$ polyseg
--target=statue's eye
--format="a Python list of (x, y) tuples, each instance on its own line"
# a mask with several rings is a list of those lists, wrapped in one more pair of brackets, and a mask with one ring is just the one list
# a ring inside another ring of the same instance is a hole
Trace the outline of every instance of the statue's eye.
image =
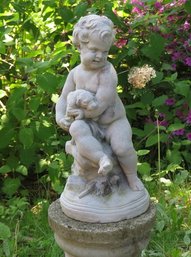
[(95, 53), (97, 50), (96, 48), (90, 48), (91, 51)]

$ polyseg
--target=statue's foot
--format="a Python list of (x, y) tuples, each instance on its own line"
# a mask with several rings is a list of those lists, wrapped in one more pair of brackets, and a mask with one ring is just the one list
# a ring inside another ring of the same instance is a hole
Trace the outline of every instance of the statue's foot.
[(99, 163), (99, 167), (98, 174), (106, 175), (111, 171), (113, 167), (113, 163), (112, 162), (107, 155), (105, 155), (100, 159)]
[(130, 187), (133, 191), (140, 191), (144, 189), (144, 186), (140, 179), (138, 178), (136, 174), (128, 174), (127, 177), (128, 183)]

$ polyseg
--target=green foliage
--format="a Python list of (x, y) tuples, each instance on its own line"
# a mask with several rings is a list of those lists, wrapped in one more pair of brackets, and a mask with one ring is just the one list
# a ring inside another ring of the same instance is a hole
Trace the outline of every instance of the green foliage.
[[(0, 241), (2, 245), (0, 249), (0, 256), (57, 256), (61, 256), (61, 252), (54, 244), (52, 233), (48, 227), (46, 217), (48, 203), (43, 201), (32, 209), (29, 205), (29, 201), (34, 203), (41, 193), (40, 187), (45, 189), (42, 196), (62, 192), (73, 159), (64, 153), (64, 144), (70, 137), (57, 127), (54, 118), (54, 106), (57, 100), (68, 73), (79, 61), (79, 55), (71, 41), (73, 26), (80, 17), (90, 13), (102, 14), (108, 16), (114, 23), (116, 27), (116, 41), (110, 52), (109, 58), (117, 71), (119, 80), (120, 96), (125, 106), (128, 118), (132, 124), (134, 144), (138, 154), (138, 171), (157, 203), (158, 218), (151, 243), (143, 256), (189, 257), (191, 236), (190, 227), (189, 194), (191, 162), (190, 156), (191, 136), (191, 88), (189, 59), (190, 55), (190, 29), (187, 23), (187, 29), (183, 29), (189, 17), (191, 8), (189, 0), (184, 4), (179, 3), (171, 8), (168, 0), (163, 1), (164, 12), (155, 7), (156, 1), (142, 1), (144, 5), (131, 4), (130, 1), (108, 1), (38, 0), (8, 0), (0, 2), (0, 184), (0, 195), (8, 201), (0, 205)], [(130, 68), (134, 66), (141, 66), (149, 63), (156, 71), (156, 76), (143, 89), (138, 89), (129, 84), (127, 75)], [(40, 210), (36, 215), (34, 211), (40, 206)], [(136, 13), (135, 7), (139, 8), (140, 13)], [(35, 183), (38, 189), (32, 190)]]
[(25, 198), (14, 198), (5, 203), (0, 205), (0, 219), (4, 222), (0, 222), (0, 256), (10, 257), (15, 256), (23, 257), (28, 256), (43, 256), (56, 257), (63, 256), (63, 253), (55, 243), (53, 235), (51, 230), (48, 225), (47, 214), (49, 203), (44, 200), (40, 200), (33, 206), (31, 208)]

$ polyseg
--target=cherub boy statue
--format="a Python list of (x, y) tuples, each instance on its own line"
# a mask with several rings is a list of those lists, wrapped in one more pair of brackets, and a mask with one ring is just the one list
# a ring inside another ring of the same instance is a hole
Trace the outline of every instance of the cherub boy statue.
[[(108, 53), (115, 37), (115, 32), (113, 24), (111, 20), (104, 16), (93, 15), (89, 15), (81, 18), (74, 28), (73, 35), (73, 42), (79, 51), (81, 62), (78, 66), (71, 70), (68, 76), (59, 99), (56, 105), (56, 121), (60, 127), (67, 131), (71, 134), (72, 138), (75, 143), (78, 154), (85, 157), (91, 162), (97, 164), (99, 173), (110, 172), (113, 167), (111, 158), (104, 152), (101, 140), (93, 134), (89, 121), (93, 121), (102, 133), (105, 140), (110, 146), (118, 161), (127, 179), (129, 187), (134, 191), (139, 191), (144, 189), (143, 185), (137, 176), (137, 156), (132, 141), (132, 133), (130, 125), (127, 119), (124, 107), (116, 91), (118, 81), (116, 72), (111, 63), (107, 61)], [(72, 122), (68, 122), (67, 113), (68, 106), (67, 99), (68, 95), (72, 92), (78, 92), (78, 90), (85, 90), (94, 95), (96, 104), (93, 106), (96, 108), (83, 108), (80, 105), (78, 110), (71, 111), (73, 118)]]

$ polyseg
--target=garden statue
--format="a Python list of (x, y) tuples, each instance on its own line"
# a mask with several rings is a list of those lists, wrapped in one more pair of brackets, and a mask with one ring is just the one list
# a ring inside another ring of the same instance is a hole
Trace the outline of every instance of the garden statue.
[[(70, 71), (56, 106), (56, 121), (62, 129), (69, 132), (72, 139), (65, 144), (65, 151), (73, 156), (72, 173), (68, 178), (63, 192), (58, 200), (52, 203), (49, 208), (49, 223), (54, 232), (55, 240), (64, 251), (66, 257), (138, 257), (149, 242), (149, 235), (155, 219), (155, 207), (150, 201), (149, 195), (137, 175), (137, 156), (132, 141), (132, 133), (130, 125), (126, 117), (125, 109), (116, 91), (118, 81), (116, 72), (111, 63), (107, 61), (108, 52), (115, 38), (115, 31), (112, 21), (104, 16), (88, 15), (81, 18), (74, 28), (73, 35), (73, 42), (79, 51), (81, 60), (80, 64)], [(145, 83), (149, 78), (141, 73), (140, 82)], [(135, 73), (135, 69), (130, 78), (135, 84)]]
[(74, 162), (72, 166), (72, 174), (68, 179), (65, 189), (60, 198), (61, 207), (65, 214), (72, 218), (83, 221), (96, 222), (108, 222), (117, 221), (138, 216), (146, 211), (149, 206), (149, 195), (137, 175), (137, 156), (132, 141), (132, 131), (128, 120), (126, 117), (125, 109), (117, 93), (116, 89), (118, 81), (116, 72), (113, 66), (107, 59), (108, 53), (115, 37), (115, 32), (113, 24), (111, 20), (104, 16), (92, 15), (88, 15), (81, 18), (74, 28), (73, 35), (73, 42), (80, 54), (81, 63), (76, 67), (70, 71), (60, 96), (56, 105), (56, 122), (61, 128), (70, 133), (72, 139), (66, 143), (66, 152), (74, 157)]

